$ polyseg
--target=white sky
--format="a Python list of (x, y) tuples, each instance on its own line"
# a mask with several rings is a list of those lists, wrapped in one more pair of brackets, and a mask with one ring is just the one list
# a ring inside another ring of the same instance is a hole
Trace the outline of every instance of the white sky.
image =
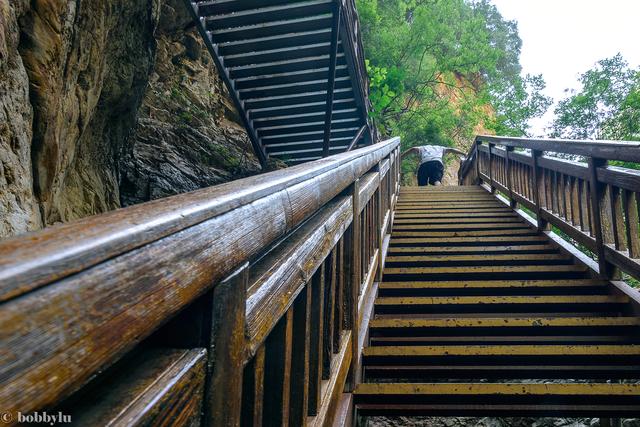
[[(568, 88), (579, 89), (578, 76), (592, 67), (598, 60), (610, 57), (620, 52), (632, 67), (638, 67), (640, 63), (640, 0), (492, 0), (504, 18), (517, 21), (520, 36), (523, 42), (521, 58), (524, 73), (543, 74), (547, 84), (546, 94), (556, 101), (564, 97), (564, 90)], [(553, 105), (545, 117), (531, 122), (531, 133), (535, 136), (546, 136), (545, 128), (553, 118)]]

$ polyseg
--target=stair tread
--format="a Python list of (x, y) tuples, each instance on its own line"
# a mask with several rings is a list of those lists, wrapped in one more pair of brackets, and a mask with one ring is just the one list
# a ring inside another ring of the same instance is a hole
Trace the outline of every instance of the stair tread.
[(636, 396), (640, 394), (640, 384), (598, 383), (360, 383), (353, 392), (357, 395), (445, 395), (468, 395), (472, 394), (513, 395), (624, 395)]

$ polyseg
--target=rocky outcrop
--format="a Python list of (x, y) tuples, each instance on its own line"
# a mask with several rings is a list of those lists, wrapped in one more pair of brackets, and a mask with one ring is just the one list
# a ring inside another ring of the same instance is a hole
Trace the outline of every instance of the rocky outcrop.
[(124, 206), (224, 182), (258, 172), (259, 166), (245, 132), (213, 63), (182, 1), (178, 0), (168, 0), (163, 6), (156, 36), (157, 44), (157, 56), (135, 130), (131, 139), (131, 152), (122, 158), (121, 198)]
[(13, 0), (0, 2), (0, 238), (102, 212), (119, 207), (219, 183), (257, 172), (260, 168), (211, 60), (193, 26), (182, 0)]
[(18, 2), (9, 6), (9, 2), (3, 1), (0, 4), (0, 236), (18, 233), (38, 228), (42, 225), (39, 209), (33, 193), (31, 161), (31, 147), (32, 133), (31, 129), (33, 113), (29, 99), (29, 80), (21, 57), (18, 53), (19, 33), (17, 18), (24, 6), (23, 2)]
[(158, 17), (159, 0), (99, 0), (93, 1), (40, 0), (31, 2), (31, 7), (20, 20), (21, 34), (20, 52), (29, 76), (32, 102), (34, 112), (32, 152), (35, 194), (38, 199), (45, 224), (68, 220), (110, 210), (119, 206), (117, 159), (124, 149), (127, 138), (134, 124), (154, 60), (155, 40), (153, 36)]

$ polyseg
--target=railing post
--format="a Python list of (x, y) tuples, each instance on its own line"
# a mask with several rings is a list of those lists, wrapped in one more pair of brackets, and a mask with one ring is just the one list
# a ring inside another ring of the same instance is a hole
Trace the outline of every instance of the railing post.
[(512, 180), (510, 166), (511, 168), (511, 163), (510, 154), (514, 151), (514, 147), (510, 146), (506, 146), (505, 160), (506, 164), (506, 175), (507, 187), (509, 194), (509, 200), (511, 208), (515, 208), (517, 204), (513, 196)]
[(606, 260), (605, 246), (604, 241), (602, 227), (602, 221), (600, 205), (602, 198), (602, 187), (599, 182), (597, 176), (597, 171), (598, 167), (605, 166), (608, 162), (604, 159), (589, 157), (588, 160), (591, 205), (592, 223), (592, 234), (595, 240), (596, 248), (595, 252), (598, 258), (599, 272), (600, 276), (606, 278), (610, 278), (613, 272), (611, 266)]
[(351, 350), (352, 354), (351, 363), (351, 367), (348, 385), (350, 392), (355, 387), (360, 378), (358, 332), (359, 334), (358, 313), (358, 304), (361, 279), (360, 275), (361, 269), (360, 263), (361, 259), (361, 221), (359, 199), (360, 182), (358, 178), (351, 186), (350, 191), (352, 197), (353, 213), (353, 218), (351, 226), (351, 232), (347, 237), (348, 244), (345, 246), (347, 258), (346, 262), (348, 269), (350, 286), (349, 293), (349, 311), (348, 315), (351, 328)]
[(533, 182), (534, 188), (533, 194), (536, 216), (538, 232), (539, 230), (541, 232), (546, 230), (548, 226), (547, 221), (542, 218), (542, 209), (540, 196), (539, 191), (540, 186), (542, 179), (542, 170), (539, 166), (539, 158), (542, 154), (542, 152), (538, 150), (532, 150), (531, 154), (532, 156)]
[(243, 376), (243, 367), (245, 352), (245, 316), (246, 292), (249, 268), (247, 263), (215, 287), (213, 293), (213, 306), (211, 318), (211, 332), (208, 362), (209, 380), (206, 388), (204, 410), (206, 426), (240, 426)]
[(493, 165), (492, 152), (492, 148), (496, 145), (492, 143), (488, 143), (488, 170), (490, 182), (490, 186), (491, 192), (492, 194), (496, 192), (496, 189), (494, 185), (493, 172)]
[(482, 181), (480, 175), (480, 159), (481, 155), (480, 152), (479, 147), (481, 144), (481, 142), (476, 140), (475, 145), (475, 168), (476, 172), (475, 185), (480, 185)]

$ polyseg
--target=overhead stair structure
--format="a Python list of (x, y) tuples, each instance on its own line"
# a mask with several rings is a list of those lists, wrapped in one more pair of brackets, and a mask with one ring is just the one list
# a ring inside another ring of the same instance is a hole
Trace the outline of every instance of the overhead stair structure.
[(368, 85), (354, 1), (317, 0), (206, 0), (202, 1), (187, 1), (201, 33), (242, 119), (257, 156), (264, 167), (269, 157), (281, 159), (289, 164), (298, 164), (370, 144), (373, 139), (368, 121)]
[(629, 297), (608, 281), (591, 277), (588, 268), (480, 186), (401, 188), (383, 276), (375, 302), (374, 315), (369, 324), (369, 344), (363, 350), (364, 380), (355, 390), (355, 404), (359, 415), (443, 415), (447, 416), (482, 415), (525, 416), (584, 415), (617, 417), (640, 415), (640, 318)]

